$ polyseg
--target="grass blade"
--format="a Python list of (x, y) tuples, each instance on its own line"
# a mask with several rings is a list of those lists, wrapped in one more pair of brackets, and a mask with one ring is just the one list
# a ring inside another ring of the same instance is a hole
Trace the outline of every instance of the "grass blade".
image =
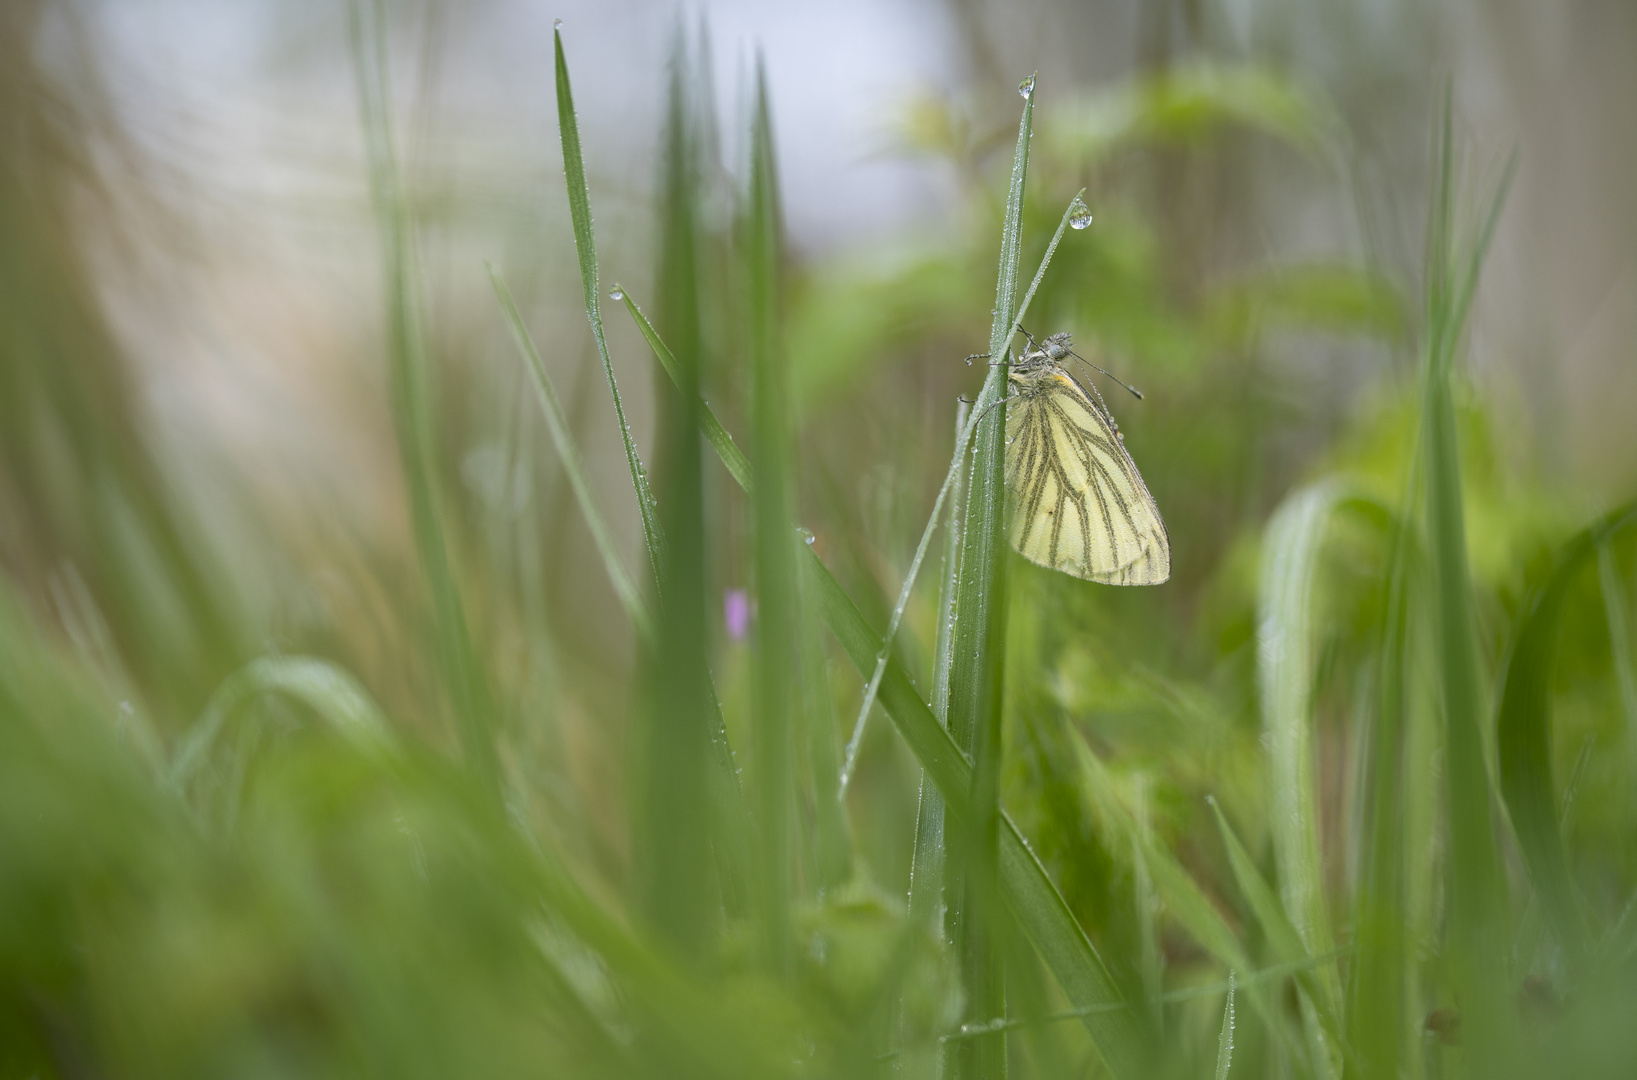
[[(1003, 901), (1058, 983), (1069, 1003), (1082, 1012), (1081, 1020), (1112, 1076), (1130, 1078), (1148, 1075), (1146, 1051), (1133, 1018), (1104, 963), (1015, 825), (1001, 810), (999, 832), (999, 880)], [(971, 792), (971, 766), (963, 752), (914, 689), (897, 660), (890, 661), (880, 690), (880, 703), (944, 799), (950, 818), (958, 824), (966, 811)], [(881, 638), (869, 627), (845, 591), (809, 548), (819, 586), (823, 617), (860, 675), (872, 669)]]
[(1234, 1043), (1235, 1016), (1234, 1011), (1235, 980), (1234, 974), (1230, 969), (1223, 1014), (1223, 1019), (1218, 1042), (1218, 1050), (1213, 1080), (1226, 1080), (1230, 1069)]
[(354, 0), (349, 9), (353, 58), (368, 151), (371, 195), (380, 231), (386, 282), (389, 382), (395, 431), (409, 499), (414, 540), (433, 603), (434, 627), (442, 673), (457, 717), (464, 753), (469, 766), (488, 786), (499, 787), (499, 768), (493, 738), (495, 715), (487, 684), (478, 663), (447, 550), (432, 470), (433, 436), (412, 221), (397, 162), (392, 133), (383, 10), (378, 0)]
[(499, 270), (491, 264), (488, 268), (493, 288), (501, 305), (514, 341), (528, 369), (539, 397), (560, 462), (615, 592), (633, 622), (644, 636), (653, 636), (654, 626), (638, 589), (621, 563), (610, 532), (591, 495), (580, 454), (569, 429), (568, 420), (541, 358), (516, 306), (515, 301)]
[(1328, 985), (1318, 977), (1321, 970), (1308, 963), (1316, 958), (1308, 953), (1295, 926), (1288, 918), (1277, 896), (1262, 876), (1213, 798), (1207, 797), (1213, 810), (1236, 882), (1260, 925), (1277, 962), (1298, 966), (1297, 980), (1305, 1000), (1310, 1003), (1324, 1038), (1315, 1041), (1311, 1050), (1317, 1059), (1311, 1065), (1316, 1071), (1330, 1068), (1331, 1054), (1346, 1052), (1341, 1026)]
[(1449, 833), (1448, 912), (1456, 986), (1469, 1020), (1469, 1040), (1482, 1060), (1499, 1053), (1498, 1042), (1504, 1035), (1499, 996), (1499, 961), (1505, 953), (1506, 882), (1501, 870), (1492, 825), (1492, 805), (1480, 726), (1484, 709), (1470, 587), (1451, 370), (1478, 272), (1500, 203), (1499, 193), (1489, 209), (1486, 225), (1457, 279), (1453, 217), (1454, 170), (1451, 107), (1446, 96), (1441, 133), (1438, 180), (1429, 232), (1426, 358), (1421, 439), (1425, 460), (1424, 506), (1444, 715)]
[[(702, 432), (717, 454), (721, 462), (741, 489), (748, 495), (754, 491), (750, 463), (707, 404), (700, 400), (698, 407), (699, 424)], [(628, 290), (616, 285), (615, 290), (623, 300), (628, 312), (673, 383), (681, 386), (677, 360), (635, 301)]]
[(785, 972), (790, 962), (789, 906), (791, 882), (790, 845), (793, 763), (792, 717), (799, 674), (795, 625), (797, 596), (791, 487), (792, 459), (788, 374), (780, 343), (780, 215), (765, 74), (759, 64), (753, 105), (750, 175), (746, 224), (750, 371), (752, 378), (752, 473), (756, 495), (752, 502), (754, 569), (758, 614), (755, 624), (754, 800), (761, 842), (762, 913), (765, 954), (776, 972)]
[[(1002, 699), (1006, 619), (1006, 494), (1004, 480), (1007, 360), (1017, 302), (1022, 213), (1034, 104), (1032, 85), (1024, 100), (1004, 217), (989, 354), (992, 359), (981, 395), (977, 426), (956, 597), (953, 660), (950, 671), (948, 727), (959, 745), (973, 756), (972, 793), (958, 849), (960, 889), (951, 906), (951, 927), (961, 964), (968, 1022), (978, 1023), (1005, 1015), (1004, 967), (999, 954), (994, 896), (999, 816)], [(973, 1079), (1005, 1076), (1007, 1043), (1002, 1031), (961, 1044), (954, 1059), (958, 1076)]]
[(1531, 599), (1507, 666), (1497, 724), (1497, 744), (1501, 791), (1534, 887), (1573, 972), (1583, 971), (1591, 944), (1560, 832), (1559, 807), (1551, 772), (1551, 688), (1562, 605), (1575, 574), (1618, 532), (1637, 523), (1637, 503), (1611, 514), (1570, 541), (1559, 554), (1550, 576)]
[(1637, 751), (1637, 673), (1633, 669), (1631, 641), (1628, 620), (1629, 605), (1610, 542), (1605, 541), (1598, 549), (1599, 576), (1607, 626), (1627, 736), (1628, 745)]
[[(975, 417), (972, 425), (957, 423), (957, 438), (951, 464), (937, 496), (896, 602), (881, 653), (867, 685), (846, 751), (840, 782), (841, 795), (845, 794), (885, 667), (911, 593), (941, 514), (946, 497), (964, 475), (964, 453), (975, 427)], [(1079, 207), (1085, 189), (1081, 189), (1064, 213), (1013, 322), (1008, 341), (1015, 333), (1048, 267), (1071, 218)], [(947, 565), (955, 566), (952, 558)]]
[[(1257, 653), (1264, 731), (1268, 743), (1274, 847), (1284, 908), (1306, 955), (1319, 956), (1335, 948), (1324, 897), (1313, 745), (1313, 680), (1317, 651), (1312, 597), (1323, 540), (1334, 512), (1346, 498), (1345, 488), (1338, 481), (1326, 481), (1290, 495), (1276, 512), (1267, 529), (1259, 578)], [(1315, 976), (1325, 1001), (1316, 1004), (1333, 1016), (1339, 1009), (1339, 986), (1334, 968)], [(1314, 1015), (1306, 1018), (1317, 1064), (1323, 1064), (1329, 1074), (1336, 1072), (1333, 1051), (1323, 1051)]]
[[(1077, 1010), (1102, 1059), (1115, 1077), (1146, 1076), (1147, 1054), (1130, 1013), (1103, 961), (1019, 831), (1002, 810), (999, 834), (999, 875), (1002, 897), (1066, 997)], [(889, 660), (877, 699), (956, 819), (967, 806), (971, 784), (971, 767), (967, 757), (917, 692), (897, 660)], [(861, 676), (873, 671), (883, 638), (872, 631), (844, 589), (810, 547), (803, 548), (818, 595), (818, 612)]]
[(649, 559), (656, 583), (661, 582), (663, 544), (655, 502), (624, 411), (604, 333), (600, 307), (600, 284), (592, 217), (578, 126), (560, 27), (554, 31), (556, 97), (567, 194), (586, 309), (595, 345), (608, 383), (637, 500)]
[(1389, 1080), (1397, 1075), (1405, 1045), (1406, 995), (1412, 990), (1413, 940), (1407, 917), (1406, 866), (1413, 850), (1404, 790), (1410, 702), (1411, 574), (1421, 564), (1412, 533), (1403, 517), (1391, 520), (1392, 547), (1387, 574), (1387, 598), (1376, 667), (1375, 708), (1365, 769), (1364, 822), (1360, 846), (1364, 857), (1356, 903), (1355, 956), (1345, 1006), (1349, 1043), (1358, 1050), (1362, 1077)]
[(698, 207), (695, 134), (690, 113), (687, 59), (679, 34), (673, 46), (660, 196), (661, 240), (656, 278), (661, 320), (677, 345), (677, 387), (657, 389), (659, 480), (664, 495), (658, 529), (666, 541), (659, 553), (661, 600), (658, 637), (652, 653), (644, 657), (646, 699), (635, 742), (638, 787), (633, 825), (638, 894), (649, 919), (689, 956), (708, 956), (717, 913), (708, 873), (713, 826), (708, 756), (710, 735), (709, 705), (715, 705), (707, 658), (705, 507), (698, 416), (698, 383), (701, 352), (697, 243)]

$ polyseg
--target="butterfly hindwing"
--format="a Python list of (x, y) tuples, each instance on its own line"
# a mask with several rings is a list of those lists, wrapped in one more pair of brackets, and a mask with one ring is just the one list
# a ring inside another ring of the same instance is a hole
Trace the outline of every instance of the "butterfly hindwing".
[(1006, 474), (1011, 507), (1010, 542), (1023, 556), (1040, 565), (1098, 582), (1135, 585), (1163, 583), (1170, 575), (1168, 537), (1151, 495), (1105, 414), (1067, 374), (1056, 368), (1029, 382), (1008, 409)]

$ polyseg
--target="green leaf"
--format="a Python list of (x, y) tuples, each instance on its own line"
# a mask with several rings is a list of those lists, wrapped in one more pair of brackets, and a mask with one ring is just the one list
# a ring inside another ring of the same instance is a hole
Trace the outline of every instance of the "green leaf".
[(1560, 830), (1559, 805), (1551, 773), (1551, 689), (1563, 603), (1575, 575), (1615, 534), (1637, 523), (1637, 502), (1612, 513), (1575, 537), (1562, 549), (1548, 578), (1531, 596), (1508, 661), (1497, 723), (1497, 744), (1501, 791), (1531, 880), (1572, 971), (1582, 971), (1589, 956), (1589, 937)]
[(606, 342), (600, 308), (600, 283), (593, 224), (579, 132), (560, 28), (554, 31), (556, 96), (566, 187), (587, 316), (612, 398), (629, 469), (637, 499), (648, 554), (656, 583), (661, 582), (663, 545), (656, 506), (626, 418)]
[[(949, 927), (961, 963), (967, 1022), (980, 1024), (1006, 1015), (1004, 968), (998, 948), (1003, 929), (996, 920), (996, 846), (998, 842), (1007, 565), (1005, 463), (1006, 389), (1010, 342), (1015, 332), (1023, 200), (1033, 117), (1034, 91), (1025, 94), (1004, 218), (990, 344), (991, 363), (979, 401), (979, 409), (955, 603), (953, 661), (950, 670), (948, 728), (962, 749), (973, 756), (972, 790), (962, 832), (951, 850), (957, 859), (948, 897)], [(969, 1080), (1005, 1075), (1006, 1041), (1003, 1030), (959, 1044), (955, 1058), (956, 1075)]]
[(645, 636), (653, 636), (653, 623), (636, 585), (624, 569), (607, 525), (593, 500), (581, 458), (556, 391), (500, 271), (491, 264), (488, 268), (493, 288), (500, 303), (519, 353), (524, 360), (535, 386), (559, 460), (614, 590), (632, 621)]

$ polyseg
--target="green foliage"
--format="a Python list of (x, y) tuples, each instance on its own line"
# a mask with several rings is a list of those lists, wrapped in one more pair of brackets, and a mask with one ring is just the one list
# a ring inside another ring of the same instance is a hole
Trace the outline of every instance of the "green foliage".
[[(785, 245), (771, 108), (761, 70), (747, 101), (744, 170), (722, 168), (707, 51), (677, 34), (660, 143), (649, 310), (615, 286), (636, 331), (602, 325), (603, 266), (637, 279), (617, 230), (592, 230), (600, 133), (579, 128), (562, 33), (554, 39), (557, 114), (593, 396), (574, 393), (564, 340), (491, 265), (496, 364), (455, 367), (432, 345), (445, 309), (424, 300), (415, 194), (396, 158), (381, 7), (353, 5), (353, 52), (382, 261), (387, 400), (403, 483), (405, 566), (382, 555), (353, 573), (394, 599), (378, 634), (340, 616), (326, 633), (276, 632), (211, 584), (210, 540), (163, 493), (164, 458), (145, 448), (107, 334), (83, 330), (93, 283), (58, 216), (30, 217), (50, 183), (0, 184), (1, 386), (0, 573), (0, 1076), (862, 1076), (1359, 1077), (1627, 1075), (1637, 1055), (1627, 1015), (1637, 1004), (1637, 803), (1630, 507), (1576, 532), (1577, 503), (1497, 454), (1516, 426), (1462, 379), (1458, 359), (1500, 193), (1467, 236), (1446, 108), (1422, 284), (1391, 280), (1340, 259), (1202, 270), (1146, 195), (1154, 164), (1233, 146), (1324, 162), (1340, 138), (1338, 113), (1273, 68), (1199, 60), (1065, 106), (1031, 82), (1010, 160), (990, 160), (954, 108), (920, 103), (910, 149), (942, 157), (968, 181), (969, 206), (935, 241), (805, 265)], [(1020, 325), (1073, 330), (1086, 355), (1146, 387), (1142, 403), (1112, 402), (1171, 529), (1177, 574), (1163, 589), (1111, 590), (1023, 563), (1005, 545), (1005, 358)], [(1392, 370), (1335, 415), (1310, 410), (1275, 376), (1274, 353), (1317, 338), (1422, 357), (1417, 385)], [(449, 482), (467, 456), (442, 389), (465, 381), (522, 397), (506, 424), (504, 510), (482, 512)], [(235, 566), (305, 557), (279, 531)], [(1055, 215), (1076, 188), (1099, 213), (1092, 229)], [(956, 362), (989, 329), (984, 379)], [(38, 450), (72, 430), (68, 456)]]

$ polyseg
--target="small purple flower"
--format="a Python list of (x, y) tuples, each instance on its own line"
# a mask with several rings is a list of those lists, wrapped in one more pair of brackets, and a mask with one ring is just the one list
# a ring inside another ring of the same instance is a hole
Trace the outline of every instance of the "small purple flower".
[(743, 640), (747, 632), (750, 618), (750, 604), (746, 591), (742, 589), (729, 589), (724, 594), (724, 619), (729, 637), (735, 641)]

